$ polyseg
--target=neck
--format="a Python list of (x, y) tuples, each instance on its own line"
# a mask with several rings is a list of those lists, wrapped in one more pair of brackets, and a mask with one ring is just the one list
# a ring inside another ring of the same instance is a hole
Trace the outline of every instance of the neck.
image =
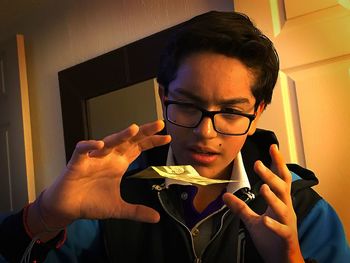
[(213, 184), (215, 185), (203, 186), (198, 186), (198, 190), (196, 196), (194, 197), (193, 204), (195, 208), (198, 212), (202, 212), (206, 207), (220, 195), (222, 191), (226, 188), (227, 184)]
[[(214, 185), (202, 186), (198, 186), (198, 190), (196, 195), (193, 201), (194, 206), (198, 212), (202, 212), (206, 207), (220, 195), (222, 191), (226, 188), (227, 184), (212, 184)], [(214, 178), (216, 179), (227, 180), (231, 178), (233, 163), (233, 162), (229, 165), (223, 170), (217, 174)]]

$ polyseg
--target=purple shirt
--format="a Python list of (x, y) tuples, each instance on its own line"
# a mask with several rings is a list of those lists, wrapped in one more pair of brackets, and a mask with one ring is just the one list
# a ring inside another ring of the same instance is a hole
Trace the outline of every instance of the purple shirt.
[(186, 225), (189, 229), (191, 229), (200, 221), (221, 208), (224, 204), (223, 199), (222, 201), (222, 196), (226, 191), (226, 189), (223, 190), (220, 195), (207, 206), (202, 212), (198, 212), (195, 208), (193, 204), (193, 201), (198, 189), (197, 187), (188, 185), (190, 186), (185, 186), (183, 187), (183, 191), (181, 194), (181, 199), (183, 200), (184, 216), (185, 221)]

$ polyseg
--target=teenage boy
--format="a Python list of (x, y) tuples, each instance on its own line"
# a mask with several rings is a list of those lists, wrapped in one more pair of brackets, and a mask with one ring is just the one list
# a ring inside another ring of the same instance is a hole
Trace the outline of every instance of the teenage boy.
[[(100, 141), (87, 141), (79, 142), (72, 157), (62, 175), (31, 204), (18, 214), (7, 218), (1, 226), (1, 239), (8, 238), (1, 246), (2, 253), (11, 260), (18, 260), (24, 253), (24, 259), (42, 261), (46, 256), (48, 262), (289, 262), (317, 261), (322, 262), (349, 262), (350, 254), (341, 223), (332, 208), (310, 188), (318, 182), (313, 173), (296, 165), (286, 165), (277, 147), (277, 140), (272, 132), (256, 129), (258, 121), (266, 106), (270, 103), (279, 68), (278, 57), (271, 41), (259, 31), (245, 15), (232, 12), (210, 12), (196, 17), (184, 24), (170, 41), (162, 56), (158, 75), (159, 93), (163, 108), (166, 130), (161, 120), (141, 126), (133, 125)], [(128, 167), (140, 154), (138, 171), (153, 165), (192, 165), (202, 177), (216, 179), (233, 179), (231, 183), (202, 186), (186, 184), (180, 181), (157, 179), (152, 180), (127, 178), (136, 171), (127, 171)], [(34, 246), (28, 245), (32, 239)]]

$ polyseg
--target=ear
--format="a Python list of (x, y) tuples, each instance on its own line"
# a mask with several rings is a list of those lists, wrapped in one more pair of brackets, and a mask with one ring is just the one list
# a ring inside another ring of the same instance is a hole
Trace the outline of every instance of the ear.
[(257, 124), (259, 120), (261, 115), (265, 109), (266, 105), (264, 102), (261, 102), (258, 107), (256, 112), (256, 116), (254, 120), (252, 122), (248, 132), (248, 135), (253, 135), (255, 133), (257, 126)]

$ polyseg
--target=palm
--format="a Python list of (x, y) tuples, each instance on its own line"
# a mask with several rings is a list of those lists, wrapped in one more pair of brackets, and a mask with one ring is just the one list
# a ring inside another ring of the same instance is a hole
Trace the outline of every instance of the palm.
[[(70, 204), (76, 206), (76, 210), (78, 214), (75, 216), (82, 218), (95, 218), (118, 217), (124, 217), (123, 213), (129, 205), (121, 199), (119, 186), (123, 175), (134, 158), (124, 155), (122, 155), (114, 151), (106, 156), (99, 158), (86, 158), (80, 163), (67, 166), (67, 175), (73, 174), (67, 183), (71, 184), (70, 188), (75, 191), (74, 204)], [(78, 173), (75, 171), (81, 171)]]
[[(163, 136), (154, 134), (164, 127), (161, 122), (155, 122), (141, 127), (132, 126), (121, 132), (107, 137), (101, 141), (92, 141), (80, 142), (77, 146), (75, 151), (64, 172), (49, 189), (45, 192), (46, 210), (48, 214), (55, 215), (60, 215), (61, 219), (68, 223), (73, 220), (79, 218), (101, 219), (106, 218), (126, 218), (145, 221), (156, 221), (159, 215), (152, 209), (139, 205), (132, 205), (127, 203), (121, 198), (120, 191), (120, 183), (123, 175), (132, 161), (143, 151), (169, 142), (169, 136)], [(55, 204), (53, 208), (51, 204)]]
[(286, 249), (282, 240), (283, 239), (270, 229), (265, 226), (264, 219), (265, 217), (269, 217), (277, 220), (275, 215), (272, 209), (268, 208), (264, 214), (260, 216), (256, 214), (255, 216), (248, 221), (246, 221), (246, 225), (253, 240), (256, 247), (266, 262), (279, 262), (280, 259), (286, 257), (283, 254)]

